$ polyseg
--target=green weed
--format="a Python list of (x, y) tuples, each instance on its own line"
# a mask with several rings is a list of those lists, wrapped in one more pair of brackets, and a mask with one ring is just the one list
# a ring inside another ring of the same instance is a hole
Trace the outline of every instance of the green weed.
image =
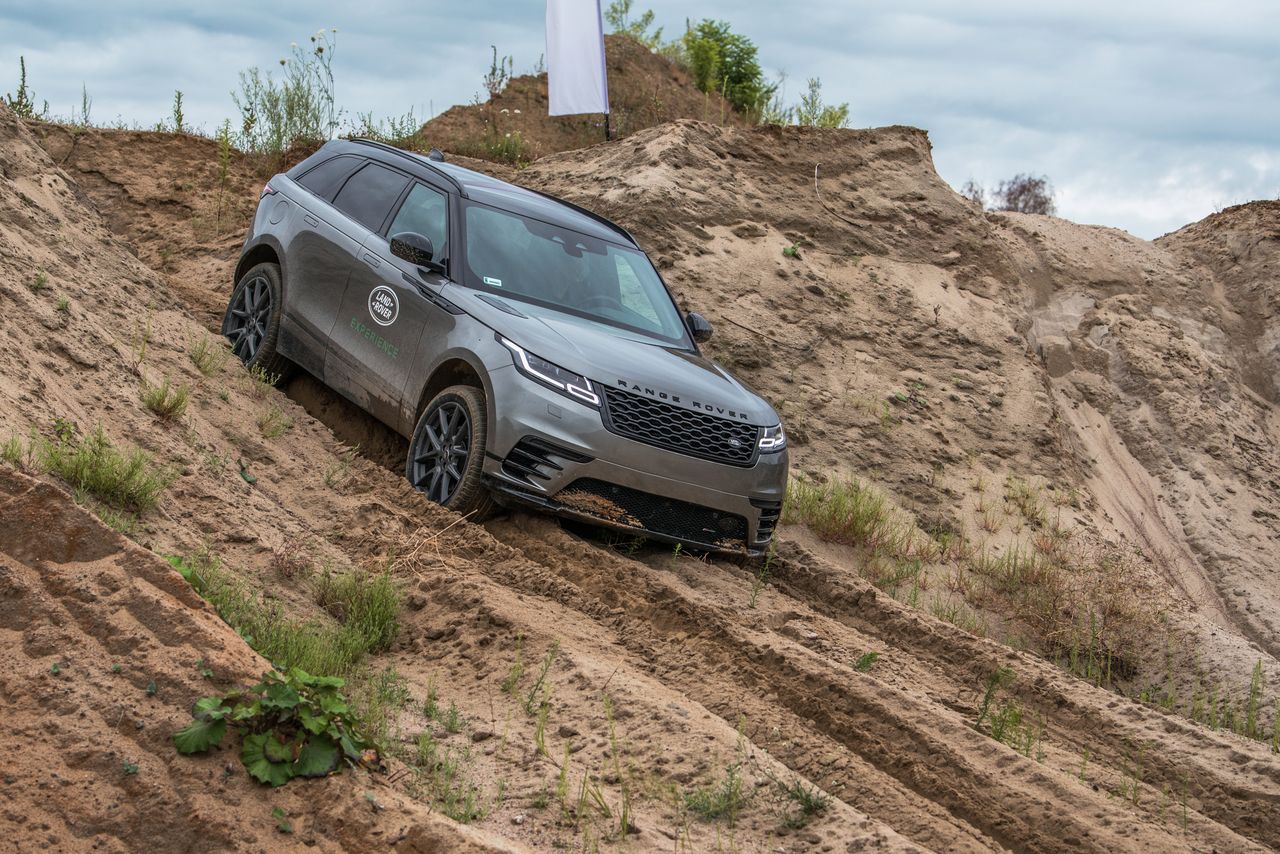
[(270, 439), (277, 438), (287, 432), (293, 425), (293, 419), (287, 415), (277, 406), (271, 405), (257, 420), (257, 425), (263, 438)]
[(616, 723), (612, 698), (606, 694), (603, 699), (606, 717), (610, 750), (610, 759), (621, 790), (621, 801), (617, 833), (618, 839), (624, 839), (632, 829), (630, 820), (632, 812), (631, 790), (629, 778), (623, 771), (619, 741), (616, 731)]
[(182, 754), (204, 753), (219, 744), (230, 726), (243, 732), (240, 758), (249, 774), (260, 782), (279, 787), (295, 777), (323, 777), (339, 769), (343, 757), (352, 763), (361, 761), (368, 743), (357, 727), (356, 716), (341, 693), (345, 683), (341, 678), (313, 676), (295, 667), (284, 674), (268, 670), (261, 682), (245, 691), (236, 690), (226, 695), (201, 698), (193, 705), (193, 721), (173, 736), (175, 747)]
[(771, 543), (767, 553), (757, 572), (753, 574), (752, 587), (749, 602), (749, 609), (756, 609), (759, 597), (767, 585), (775, 555), (775, 545)]
[(43, 271), (38, 271), (32, 280), (28, 283), (28, 287), (31, 292), (38, 295), (48, 288), (48, 275)]
[[(65, 433), (54, 441), (38, 435), (32, 435), (26, 457), (39, 469), (53, 473), (74, 487), (114, 507), (146, 512), (155, 508), (161, 495), (177, 477), (177, 473), (168, 467), (156, 467), (150, 455), (139, 449), (119, 450), (113, 445), (99, 424), (91, 434), (79, 438)], [(10, 442), (5, 445), (5, 458), (9, 459), (16, 451)]]
[(172, 387), (167, 376), (160, 385), (156, 386), (143, 382), (140, 395), (143, 403), (150, 411), (162, 420), (168, 421), (179, 418), (185, 413), (189, 398), (189, 389), (185, 384)]
[(248, 380), (246, 389), (250, 396), (259, 400), (264, 399), (275, 387), (281, 380), (280, 374), (271, 374), (261, 366), (255, 366), (247, 371)]
[(797, 811), (788, 813), (784, 818), (784, 825), (793, 828), (800, 828), (806, 825), (811, 818), (822, 813), (830, 806), (832, 799), (815, 786), (806, 785), (799, 777), (788, 784), (777, 778), (773, 778), (776, 789), (784, 797), (795, 805)]
[(351, 705), (362, 724), (362, 730), (369, 742), (384, 751), (392, 741), (399, 714), (409, 701), (410, 697), (405, 680), (392, 666), (370, 673), (358, 672), (349, 678)]
[(21, 467), (26, 456), (22, 441), (17, 435), (13, 435), (0, 446), (0, 458), (14, 467)]
[(335, 460), (326, 467), (323, 477), (325, 485), (331, 489), (337, 489), (346, 485), (350, 478), (351, 469), (358, 451), (358, 447), (348, 448), (340, 453)]
[(879, 652), (870, 651), (863, 654), (856, 659), (853, 664), (854, 671), (866, 673), (870, 671), (879, 657)]
[(350, 630), (359, 635), (367, 649), (375, 652), (389, 649), (399, 631), (398, 618), (401, 596), (389, 572), (371, 573), (356, 569), (335, 573), (327, 569), (315, 580), (317, 603)]
[(274, 663), (285, 668), (296, 667), (306, 672), (323, 676), (347, 676), (371, 649), (369, 638), (356, 628), (313, 620), (302, 621), (288, 616), (279, 602), (266, 600), (250, 591), (217, 560), (205, 551), (185, 558), (169, 557), (169, 561), (192, 585), (196, 592), (211, 603), (225, 622), (232, 626), (253, 648)]
[(448, 709), (440, 715), (438, 719), (441, 724), (448, 733), (453, 734), (461, 732), (464, 727), (465, 720), (460, 710), (452, 700)]
[(723, 778), (703, 787), (697, 788), (684, 794), (683, 800), (686, 807), (704, 821), (714, 821), (724, 817), (731, 828), (744, 801), (743, 782), (740, 769), (736, 763), (728, 767)]
[(527, 694), (523, 703), (524, 712), (528, 715), (533, 715), (542, 692), (544, 683), (551, 667), (559, 653), (559, 640), (553, 640), (547, 651), (541, 664), (537, 679)]
[(47, 101), (43, 101), (43, 107), (40, 111), (35, 108), (35, 94), (27, 85), (27, 75), (24, 56), (20, 56), (20, 71), (19, 84), (15, 94), (8, 94), (4, 97), (4, 101), (19, 118), (47, 118), (49, 114), (49, 106)]
[(220, 372), (227, 362), (231, 354), (227, 348), (213, 339), (206, 332), (198, 339), (193, 338), (189, 343), (187, 352), (192, 362), (200, 373), (204, 376), (212, 376)]
[(819, 484), (795, 477), (788, 486), (782, 517), (782, 522), (805, 524), (821, 538), (833, 542), (870, 549), (875, 554), (906, 560), (920, 556), (929, 538), (917, 529), (911, 521), (895, 511), (883, 495), (856, 478)]
[(519, 682), (523, 675), (524, 670), (523, 657), (523, 633), (517, 633), (515, 644), (515, 659), (507, 675), (503, 680), (501, 687), (503, 692), (513, 697), (517, 696)]

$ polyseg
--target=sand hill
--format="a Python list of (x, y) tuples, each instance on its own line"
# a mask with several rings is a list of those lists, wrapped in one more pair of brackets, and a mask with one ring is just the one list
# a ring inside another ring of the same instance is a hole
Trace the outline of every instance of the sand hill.
[[(556, 152), (579, 149), (605, 141), (603, 115), (548, 117), (548, 86), (546, 72), (513, 77), (503, 89), (485, 101), (452, 107), (425, 123), (420, 134), (428, 145), (483, 159), (510, 163), (523, 162)], [(688, 72), (628, 36), (610, 35), (605, 37), (606, 62), (610, 92), (610, 137), (616, 140), (648, 127), (683, 118), (695, 119), (738, 127), (747, 123), (721, 95), (698, 90)]]
[[(814, 486), (856, 476), (887, 504), (875, 533), (839, 542), (801, 517), (783, 528), (770, 570), (590, 538), (548, 519), (515, 513), (475, 527), (418, 499), (393, 469), (399, 442), (302, 377), (282, 391), (262, 389), (232, 362), (206, 378), (191, 365), (189, 343), (216, 326), (258, 177), (244, 161), (220, 191), (211, 144), (187, 137), (21, 125), (0, 111), (0, 298), (0, 437), (102, 426), (114, 442), (141, 445), (177, 475), (158, 505), (119, 537), (98, 526), (59, 479), (23, 463), (0, 480), (1, 635), (12, 755), (24, 757), (0, 790), (21, 846), (133, 848), (160, 817), (192, 839), (211, 813), (220, 816), (207, 846), (308, 844), (364, 851), (371, 837), (443, 852), (473, 845), (658, 850), (1262, 850), (1280, 846), (1280, 768), (1269, 744), (1204, 724), (1206, 703), (1244, 715), (1254, 663), (1263, 671), (1258, 729), (1271, 727), (1276, 686), (1276, 385), (1275, 251), (1276, 205), (1235, 208), (1155, 242), (1051, 218), (982, 213), (935, 174), (925, 132), (733, 128), (686, 120), (638, 131), (616, 142), (544, 157), (514, 177), (614, 216), (648, 248), (683, 303), (716, 323), (713, 352), (781, 407), (793, 434), (795, 470)], [(326, 565), (390, 569), (406, 595), (397, 643), (368, 666), (394, 666), (405, 682), (390, 773), (359, 771), (270, 791), (250, 784), (229, 749), (202, 760), (176, 756), (166, 738), (204, 688), (194, 662), (210, 661), (221, 686), (250, 678), (261, 663), (155, 556), (203, 549), (290, 613), (325, 621), (308, 576)], [(439, 816), (440, 788), (412, 764), (423, 731), (456, 759), (481, 808), (463, 830)], [(138, 384), (165, 377), (192, 387), (187, 415), (166, 424), (139, 404)], [(50, 518), (52, 506), (87, 531), (80, 551), (34, 542), (11, 518)], [(554, 642), (543, 741), (523, 701)], [(460, 732), (423, 717), (430, 692), (460, 710)], [(809, 817), (783, 789), (819, 787), (832, 801)], [(143, 674), (112, 675), (110, 660), (129, 656), (165, 689), (148, 697)], [(275, 410), (292, 425), (270, 439), (255, 424)], [(279, 804), (296, 820), (294, 836), (279, 836), (270, 813)], [(143, 766), (136, 776), (117, 771), (121, 755)], [(730, 791), (732, 811), (704, 808)], [(516, 692), (502, 690), (519, 660)]]

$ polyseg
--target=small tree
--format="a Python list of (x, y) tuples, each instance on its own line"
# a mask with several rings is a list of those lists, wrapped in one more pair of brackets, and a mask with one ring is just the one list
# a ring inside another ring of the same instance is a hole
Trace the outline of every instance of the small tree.
[(510, 55), (500, 58), (497, 53), (496, 45), (491, 45), (492, 54), (491, 67), (482, 80), (491, 99), (503, 91), (512, 78), (513, 68), (513, 59)]
[(19, 118), (48, 118), (48, 101), (43, 102), (43, 107), (39, 112), (35, 108), (35, 94), (28, 88), (24, 56), (20, 56), (20, 77), (19, 84), (16, 94), (9, 94), (4, 97), (6, 103)]
[(331, 138), (338, 128), (342, 112), (336, 105), (332, 62), (336, 47), (336, 29), (319, 31), (310, 37), (308, 48), (291, 45), (292, 57), (278, 60), (282, 70), (279, 82), (256, 67), (240, 71), (240, 90), (231, 94), (241, 114), (240, 145), (244, 151), (277, 155), (296, 140), (320, 141)]
[(751, 40), (739, 34), (732, 33), (726, 22), (705, 19), (695, 25), (689, 26), (682, 40), (686, 59), (696, 85), (704, 92), (720, 92), (740, 113), (758, 115), (769, 102), (777, 87), (766, 83), (757, 58), (757, 48)]
[(836, 105), (824, 104), (821, 95), (821, 83), (819, 78), (812, 78), (807, 81), (808, 91), (801, 97), (799, 105), (795, 109), (796, 125), (803, 126), (825, 128), (843, 128), (848, 126), (849, 107), (847, 103)]
[(960, 190), (960, 194), (976, 204), (981, 208), (986, 209), (986, 193), (982, 186), (972, 179), (969, 179)]
[(634, 20), (629, 19), (634, 0), (614, 0), (605, 11), (604, 16), (615, 34), (628, 35), (652, 50), (661, 46), (662, 28), (660, 27), (650, 33), (649, 29), (653, 24), (655, 16), (653, 10), (646, 10)]
[(993, 194), (993, 205), (996, 210), (1049, 215), (1054, 215), (1056, 211), (1052, 187), (1046, 177), (1020, 173), (1008, 180), (1001, 182)]

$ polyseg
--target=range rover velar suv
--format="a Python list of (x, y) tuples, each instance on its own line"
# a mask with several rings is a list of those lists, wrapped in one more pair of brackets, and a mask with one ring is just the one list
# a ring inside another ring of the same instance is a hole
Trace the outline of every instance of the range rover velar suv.
[(244, 364), (276, 376), (301, 368), (410, 440), (405, 475), (425, 496), (460, 513), (483, 517), (495, 503), (539, 508), (562, 516), (704, 550), (758, 553), (769, 544), (780, 513), (788, 471), (786, 440), (778, 415), (764, 400), (699, 352), (711, 326), (699, 314), (682, 314), (655, 268), (624, 228), (574, 205), (449, 163), (437, 151), (425, 156), (365, 140), (338, 140), (267, 182), (237, 268), (222, 331)]

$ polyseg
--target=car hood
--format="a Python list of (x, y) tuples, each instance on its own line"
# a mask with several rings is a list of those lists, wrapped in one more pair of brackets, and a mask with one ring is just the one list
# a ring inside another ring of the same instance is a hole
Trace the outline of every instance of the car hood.
[(516, 344), (541, 357), (604, 386), (629, 389), (632, 393), (658, 399), (685, 408), (743, 421), (758, 426), (771, 426), (780, 422), (776, 412), (762, 398), (714, 362), (697, 353), (666, 345), (637, 333), (591, 321), (555, 310), (454, 285), (445, 288), (448, 299)]

